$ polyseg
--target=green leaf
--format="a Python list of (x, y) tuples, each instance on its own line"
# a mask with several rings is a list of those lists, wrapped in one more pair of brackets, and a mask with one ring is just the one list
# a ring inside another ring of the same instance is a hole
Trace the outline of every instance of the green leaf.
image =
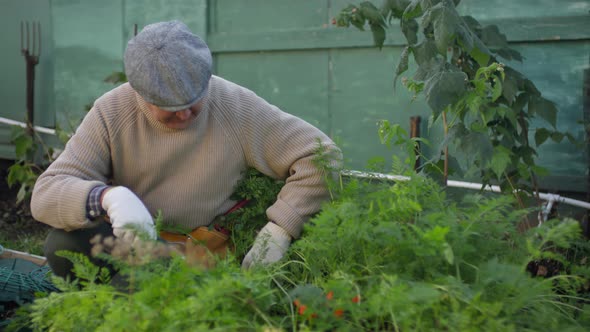
[(525, 106), (529, 103), (530, 97), (529, 99), (529, 94), (525, 92), (526, 93), (522, 93), (517, 96), (515, 101), (512, 105), (511, 107), (514, 112), (518, 113), (523, 110)]
[(17, 196), (16, 203), (19, 204), (25, 200), (29, 195), (30, 194), (30, 190), (28, 190), (28, 185), (26, 184), (22, 184), (17, 193)]
[(557, 115), (557, 109), (554, 103), (544, 98), (539, 96), (533, 95), (529, 102), (528, 109), (530, 115), (537, 115), (546, 121), (554, 128), (556, 127)]
[(443, 251), (443, 255), (446, 261), (451, 265), (455, 264), (454, 263), (454, 253), (452, 248), (447, 242)]
[(414, 59), (419, 66), (422, 66), (429, 63), (432, 59), (436, 57), (438, 53), (436, 48), (436, 44), (431, 39), (426, 39), (422, 41), (422, 42), (415, 46), (413, 48)]
[(15, 153), (18, 159), (19, 158), (26, 158), (27, 152), (31, 150), (33, 146), (33, 138), (27, 135), (20, 135), (13, 140), (13, 142), (15, 146)]
[(360, 11), (361, 15), (370, 21), (370, 23), (383, 25), (385, 22), (380, 10), (372, 3), (369, 1), (365, 1), (360, 4)]
[(408, 44), (413, 45), (417, 43), (418, 42), (418, 38), (417, 34), (418, 32), (419, 26), (416, 20), (415, 19), (412, 19), (408, 20), (402, 20), (401, 23), (401, 27), (402, 31), (408, 42)]
[(409, 5), (410, 4), (410, 0), (387, 0), (386, 2), (385, 0), (383, 5), (384, 9), (387, 9), (392, 12), (393, 17), (400, 19), (402, 16), (405, 10)]
[(498, 27), (495, 25), (490, 25), (484, 27), (481, 32), (481, 40), (489, 47), (494, 47), (501, 48), (508, 47), (508, 44), (506, 36), (500, 32)]
[(541, 92), (537, 89), (535, 85), (532, 81), (528, 79), (524, 79), (523, 85), (523, 89), (530, 94), (536, 96), (541, 96)]
[(481, 66), (487, 66), (490, 61), (491, 56), (489, 50), (483, 44), (479, 39), (475, 39), (473, 48), (469, 54), (470, 56), (474, 58), (477, 63)]
[(418, 17), (422, 15), (421, 0), (413, 0), (406, 8), (402, 16), (404, 20), (409, 20)]
[(505, 70), (506, 75), (503, 84), (502, 96), (505, 98), (508, 103), (508, 105), (511, 105), (515, 99), (518, 92), (518, 83), (517, 78), (513, 75), (512, 71)]
[(501, 178), (503, 173), (511, 162), (511, 156), (512, 152), (505, 147), (501, 146), (495, 146), (494, 149), (492, 158), (491, 163), (491, 168), (498, 178)]
[(559, 143), (562, 141), (565, 136), (564, 134), (557, 131), (555, 131), (551, 133), (551, 138), (554, 142)]
[(501, 95), (502, 97), (503, 86), (502, 82), (500, 78), (501, 77), (495, 77), (494, 83), (492, 89), (492, 94), (491, 98), (492, 102), (495, 102)]
[(535, 132), (535, 143), (537, 147), (544, 143), (550, 136), (551, 135), (550, 131), (545, 128), (537, 128)]
[(482, 165), (487, 164), (491, 159), (493, 155), (494, 149), (488, 135), (480, 132), (467, 131), (467, 135), (465, 135), (464, 139), (458, 141), (458, 147), (468, 156), (476, 160), (480, 160)]
[(467, 27), (461, 24), (457, 28), (457, 33), (458, 39), (460, 43), (467, 52), (467, 54), (471, 52), (474, 46), (474, 39), (477, 38)]
[(371, 29), (373, 37), (374, 44), (381, 49), (384, 43), (386, 36), (385, 30), (382, 25), (375, 24), (371, 24)]
[(408, 70), (408, 66), (409, 54), (411, 50), (410, 46), (406, 46), (402, 52), (400, 58), (400, 59), (395, 72), (394, 85), (394, 89), (397, 82), (397, 78), (403, 73)]
[(433, 110), (437, 114), (443, 111), (447, 106), (452, 105), (458, 101), (466, 91), (466, 82), (467, 76), (465, 73), (458, 71), (443, 71), (434, 75), (426, 81), (424, 91), (427, 103)]
[(473, 17), (468, 15), (466, 16), (462, 16), (463, 21), (469, 29), (473, 31), (477, 31), (481, 30), (481, 24)]
[(432, 8), (434, 35), (435, 43), (440, 54), (447, 54), (447, 49), (456, 36), (456, 32), (460, 26), (461, 20), (454, 8), (449, 8), (443, 1)]
[(22, 168), (23, 168), (21, 164), (16, 163), (9, 167), (8, 172), (7, 179), (7, 183), (11, 188), (15, 183), (20, 183), (22, 178), (23, 178), (23, 172)]

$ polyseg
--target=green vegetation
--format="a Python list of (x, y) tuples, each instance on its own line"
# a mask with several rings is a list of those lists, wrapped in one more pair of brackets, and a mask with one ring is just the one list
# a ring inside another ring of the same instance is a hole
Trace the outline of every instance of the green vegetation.
[[(346, 27), (353, 26), (361, 30), (370, 27), (376, 47), (382, 48), (386, 39), (386, 33), (392, 22), (397, 22), (407, 42), (395, 71), (396, 80), (408, 71), (411, 54), (417, 68), (411, 78), (403, 77), (402, 82), (412, 92), (423, 95), (433, 112), (428, 125), (439, 124), (444, 128), (445, 138), (436, 149), (433, 157), (427, 165), (438, 164), (438, 169), (443, 170), (445, 181), (450, 171), (480, 179), (485, 184), (498, 183), (504, 192), (511, 193), (517, 189), (538, 190), (537, 175), (546, 175), (548, 171), (536, 164), (537, 148), (549, 139), (560, 143), (566, 136), (573, 144), (575, 140), (569, 133), (562, 133), (556, 130), (557, 108), (552, 102), (543, 97), (532, 81), (516, 70), (500, 63), (498, 59), (522, 61), (521, 55), (509, 46), (506, 36), (495, 25), (483, 26), (473, 17), (460, 15), (456, 10), (459, 0), (386, 0), (379, 9), (371, 0), (345, 7), (333, 21), (337, 26)], [(543, 120), (548, 127), (538, 126), (534, 133), (534, 145), (529, 142), (530, 121), (535, 117)], [(464, 155), (464, 160), (456, 160), (453, 155)]]
[[(450, 330), (473, 331), (496, 331), (581, 330), (590, 327), (590, 311), (587, 295), (589, 247), (581, 238), (579, 224), (573, 220), (554, 220), (525, 233), (517, 232), (517, 226), (526, 211), (514, 210), (514, 200), (508, 196), (483, 197), (479, 194), (467, 195), (460, 200), (448, 198), (444, 190), (428, 178), (414, 175), (410, 181), (396, 184), (345, 178), (340, 189), (333, 189), (337, 196), (304, 228), (304, 236), (293, 244), (286, 259), (272, 266), (242, 272), (239, 267), (240, 261), (232, 256), (220, 262), (216, 268), (208, 270), (187, 266), (182, 258), (156, 259), (139, 266), (118, 262), (130, 283), (126, 286), (92, 282), (106, 277), (82, 258), (75, 259), (78, 275), (84, 282), (70, 285), (62, 280), (54, 280), (63, 291), (40, 298), (21, 312), (21, 323), (34, 330), (108, 331), (113, 330), (161, 331), (194, 330), (354, 331), (363, 330), (414, 331)], [(529, 262), (548, 258), (562, 263), (560, 273), (547, 278), (534, 277), (535, 271), (526, 271)], [(574, 251), (578, 254), (574, 261), (568, 255)]]

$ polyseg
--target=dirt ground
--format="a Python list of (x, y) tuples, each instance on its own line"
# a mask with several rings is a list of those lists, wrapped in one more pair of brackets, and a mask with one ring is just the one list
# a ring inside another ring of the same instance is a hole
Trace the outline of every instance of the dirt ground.
[(7, 169), (12, 165), (12, 161), (0, 159), (0, 245), (12, 249), (23, 251), (27, 251), (36, 254), (41, 254), (40, 249), (40, 243), (49, 230), (48, 226), (34, 220), (30, 212), (30, 208), (28, 203), (16, 204), (16, 195), (18, 191), (18, 187), (11, 188), (6, 184)]

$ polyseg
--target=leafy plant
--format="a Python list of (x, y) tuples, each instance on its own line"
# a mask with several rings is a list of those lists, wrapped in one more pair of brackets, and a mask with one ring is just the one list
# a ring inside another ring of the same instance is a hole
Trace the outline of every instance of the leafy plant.
[[(483, 26), (471, 16), (459, 16), (455, 6), (459, 4), (460, 0), (386, 0), (379, 9), (369, 0), (356, 5), (350, 5), (343, 9), (332, 22), (338, 26), (345, 27), (354, 26), (362, 31), (369, 26), (376, 46), (382, 48), (386, 38), (386, 31), (394, 19), (398, 21), (407, 42), (395, 71), (396, 79), (408, 70), (410, 54), (418, 67), (412, 78), (401, 79), (410, 91), (423, 94), (432, 111), (430, 125), (442, 119), (445, 136), (432, 162), (442, 161), (438, 168), (445, 170), (445, 181), (448, 174), (449, 163), (460, 164), (449, 155), (448, 146), (452, 142), (467, 158), (462, 167), (471, 173), (478, 173), (485, 185), (497, 181), (504, 192), (512, 192), (518, 188), (527, 188), (526, 181), (538, 188), (536, 174), (546, 174), (546, 170), (535, 163), (536, 149), (549, 139), (559, 143), (565, 136), (574, 143), (574, 139), (569, 133), (562, 133), (556, 130), (557, 107), (544, 97), (530, 80), (514, 69), (499, 63), (498, 58), (521, 61), (523, 57), (509, 46), (506, 38), (495, 25)], [(535, 145), (529, 142), (530, 120), (538, 116), (548, 124), (549, 128), (540, 127), (535, 130)]]
[[(443, 189), (429, 178), (413, 175), (410, 181), (394, 184), (371, 180), (345, 179), (334, 200), (304, 227), (304, 236), (292, 245), (285, 260), (273, 265), (242, 271), (234, 256), (227, 257), (213, 269), (205, 270), (188, 266), (180, 257), (156, 261), (122, 270), (130, 284), (126, 286), (88, 282), (74, 287), (62, 281), (56, 282), (63, 291), (37, 299), (27, 311), (28, 320), (22, 320), (31, 330), (135, 330), (139, 331), (216, 330), (256, 330), (327, 331), (340, 330), (421, 331), (444, 330), (479, 331), (515, 330), (522, 331), (588, 329), (590, 323), (586, 317), (590, 310), (578, 293), (579, 285), (588, 282), (588, 276), (563, 274), (545, 279), (530, 276), (525, 268), (528, 262), (560, 247), (567, 246), (580, 237), (575, 223), (548, 222), (527, 233), (517, 232), (517, 225), (525, 211), (514, 211), (511, 196), (485, 197), (481, 194), (467, 195), (460, 201), (450, 200)], [(78, 269), (87, 281), (100, 280), (100, 270), (87, 266)], [(577, 261), (574, 266), (588, 269), (588, 262)], [(90, 264), (79, 260), (75, 264)]]
[[(68, 123), (69, 129), (62, 128), (58, 125), (56, 129), (57, 144), (50, 145), (44, 138), (37, 133), (17, 126), (13, 126), (11, 140), (15, 147), (15, 163), (8, 169), (7, 182), (9, 186), (20, 185), (17, 195), (17, 205), (30, 198), (33, 187), (38, 177), (57, 157), (75, 130), (80, 119)], [(127, 81), (126, 75), (122, 72), (114, 72), (104, 79), (104, 82), (115, 84), (123, 83)], [(86, 111), (91, 110), (92, 104), (86, 105)]]
[[(30, 198), (33, 187), (38, 177), (44, 170), (56, 157), (59, 153), (59, 149), (48, 145), (38, 133), (34, 132), (32, 133), (24, 128), (14, 126), (11, 133), (12, 142), (15, 146), (15, 154), (16, 158), (14, 164), (9, 167), (7, 177), (7, 182), (9, 186), (20, 185), (19, 191), (17, 193), (17, 205)], [(59, 138), (64, 138), (68, 135), (63, 132), (59, 127), (56, 131)]]

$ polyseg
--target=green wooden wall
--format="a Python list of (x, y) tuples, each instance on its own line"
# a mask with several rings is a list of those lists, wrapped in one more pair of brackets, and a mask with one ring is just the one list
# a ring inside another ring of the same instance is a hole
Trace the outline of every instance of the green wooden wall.
[[(394, 69), (405, 41), (396, 25), (392, 26), (382, 51), (373, 47), (371, 33), (333, 27), (329, 21), (351, 0), (101, 0), (0, 0), (0, 24), (6, 32), (1, 36), (4, 47), (1, 65), (4, 73), (0, 97), (8, 102), (8, 107), (0, 111), (0, 116), (23, 120), (25, 115), (24, 78), (24, 62), (18, 48), (18, 22), (23, 19), (42, 21), (44, 52), (37, 73), (36, 118), (41, 125), (52, 126), (56, 123), (66, 127), (69, 119), (77, 119), (84, 114), (85, 106), (113, 86), (102, 81), (110, 72), (122, 70), (122, 57), (127, 40), (132, 36), (134, 23), (140, 27), (155, 21), (179, 19), (207, 40), (214, 54), (216, 73), (247, 87), (286, 111), (298, 115), (326, 132), (343, 147), (348, 168), (364, 169), (368, 160), (376, 155), (388, 157), (399, 152), (379, 145), (375, 124), (382, 119), (398, 122), (409, 129), (410, 116), (422, 115), (421, 134), (436, 143), (443, 137), (438, 127), (428, 129), (426, 120), (430, 112), (422, 98), (414, 100), (401, 84), (393, 90)], [(590, 0), (462, 0), (458, 8), (464, 14), (474, 16), (483, 23), (497, 24), (511, 42), (526, 58), (523, 63), (507, 63), (529, 76), (547, 97), (557, 103), (559, 109), (558, 128), (581, 138), (586, 137), (580, 122), (583, 117), (583, 70), (589, 67), (590, 43)], [(585, 148), (563, 142), (546, 144), (541, 150), (540, 163), (551, 170), (552, 176), (544, 180), (546, 189), (585, 191), (589, 156)], [(5, 125), (0, 125), (0, 156), (7, 158), (12, 154)]]
[[(218, 73), (250, 88), (285, 110), (298, 115), (318, 126), (337, 140), (344, 149), (348, 168), (363, 169), (370, 158), (376, 155), (389, 156), (399, 151), (380, 146), (376, 132), (376, 123), (383, 118), (402, 124), (409, 130), (410, 116), (422, 116), (421, 132), (435, 145), (443, 138), (439, 127), (428, 128), (427, 121), (430, 111), (422, 99), (414, 100), (400, 84), (395, 92), (393, 88), (394, 69), (403, 47), (404, 40), (399, 29), (393, 26), (381, 51), (372, 47), (371, 33), (333, 27), (329, 22), (350, 0), (299, 0), (252, 0), (248, 1), (218, 0), (209, 3), (209, 26), (208, 41), (215, 54)], [(526, 61), (508, 63), (532, 79), (545, 96), (555, 102), (559, 106), (558, 129), (569, 132), (579, 139), (584, 139), (582, 100), (583, 69), (589, 67), (590, 43), (590, 2), (578, 0), (523, 0), (519, 1), (497, 0), (463, 0), (458, 8), (464, 15), (472, 15), (484, 24), (497, 24), (507, 36), (513, 47), (524, 55)], [(565, 141), (559, 144), (548, 142), (540, 150), (539, 163), (551, 170), (552, 176), (542, 180), (546, 190), (586, 190), (588, 159), (584, 148)], [(532, 132), (539, 123), (533, 123)]]
[[(26, 66), (24, 57), (21, 53), (20, 36), (20, 25), (23, 20), (40, 22), (42, 37), (41, 41), (42, 53), (36, 70), (35, 101), (35, 116), (39, 124), (48, 125), (53, 125), (53, 111), (54, 97), (53, 93), (54, 61), (51, 33), (51, 17), (49, 1), (31, 0), (22, 0), (18, 1), (0, 0), (0, 43), (2, 47), (0, 51), (1, 56), (0, 67), (0, 99), (2, 103), (0, 110), (0, 117), (2, 117), (24, 122), (26, 117)], [(0, 156), (9, 157), (14, 156), (14, 148), (10, 143), (11, 127), (0, 124)], [(30, 24), (30, 34), (32, 38), (32, 24)]]

